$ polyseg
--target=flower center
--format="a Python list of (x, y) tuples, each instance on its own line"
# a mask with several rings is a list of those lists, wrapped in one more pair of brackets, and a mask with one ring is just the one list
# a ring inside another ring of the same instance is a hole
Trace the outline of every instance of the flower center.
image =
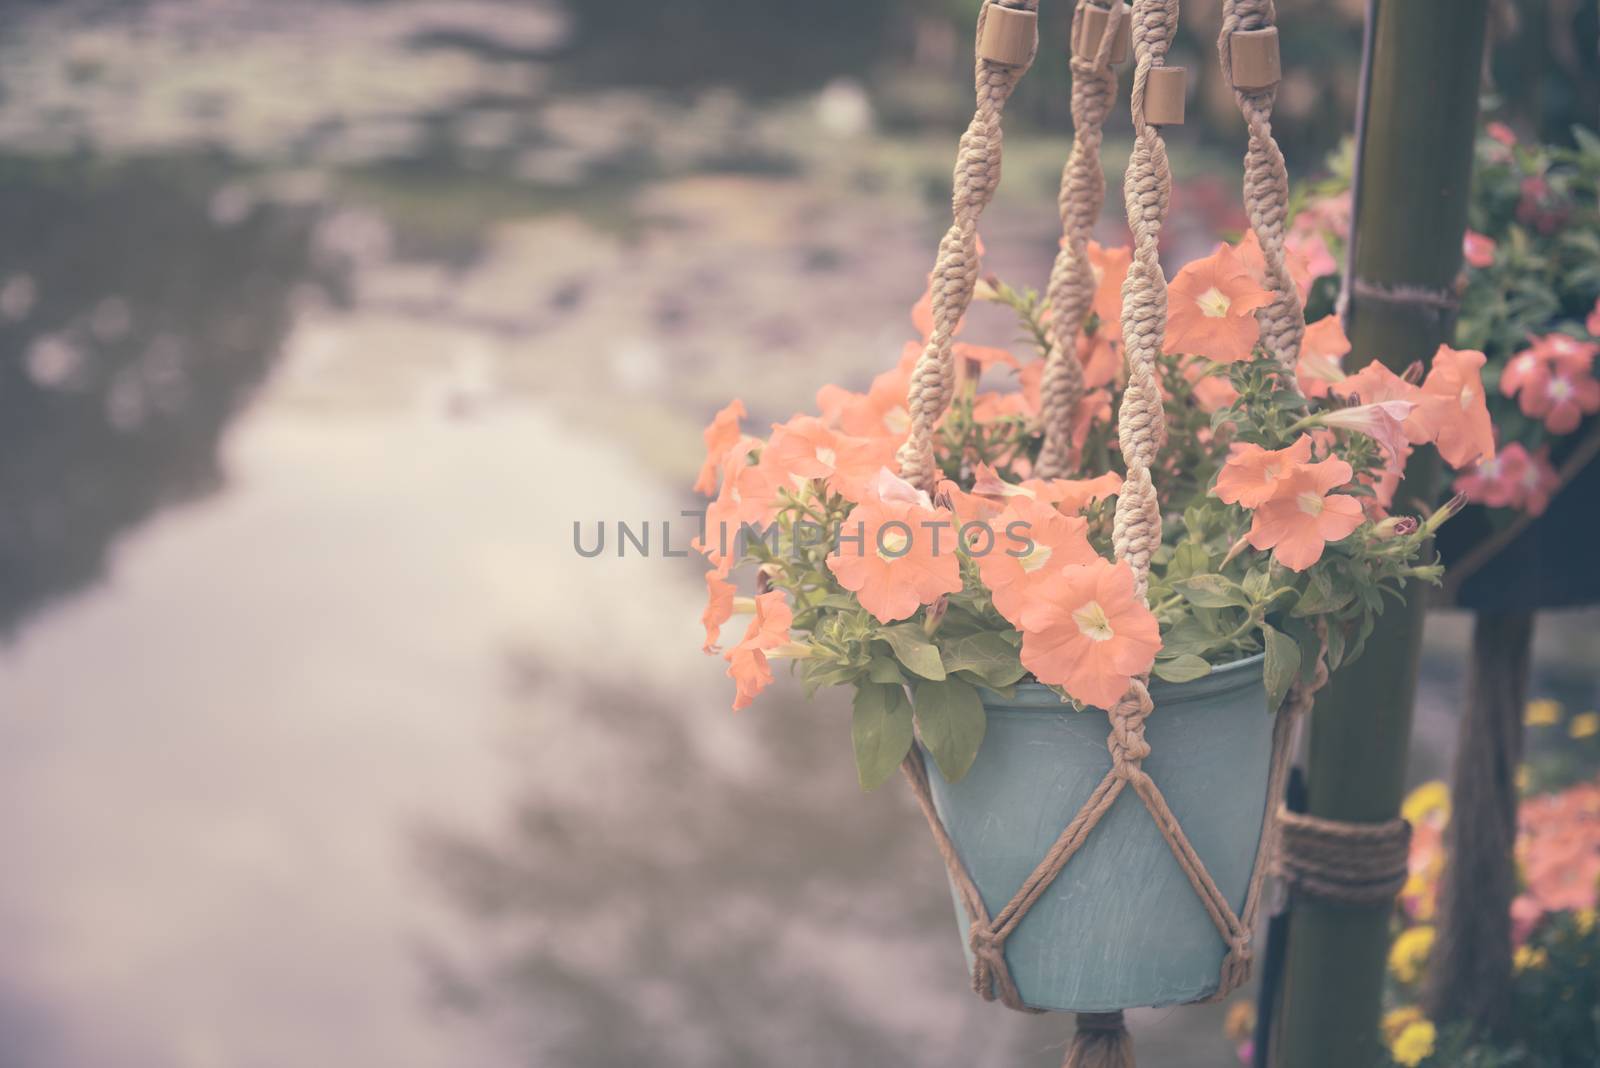
[(909, 428), (910, 422), (909, 413), (905, 407), (898, 407), (886, 413), (883, 419), (883, 424), (888, 431), (895, 434), (903, 433)]
[(909, 537), (902, 531), (893, 529), (880, 532), (877, 551), (880, 558), (888, 562), (892, 562), (904, 556), (909, 544)]
[(1470, 386), (1464, 386), (1461, 390), (1459, 396), (1459, 402), (1462, 411), (1469, 411), (1477, 397), (1476, 391)]
[(1203, 315), (1207, 317), (1221, 318), (1226, 315), (1231, 305), (1231, 299), (1221, 292), (1217, 287), (1213, 286), (1196, 298), (1196, 303)]
[(831, 468), (836, 467), (837, 456), (836, 452), (832, 448), (824, 447), (816, 449), (816, 458), (823, 464)]
[(1325, 503), (1322, 495), (1315, 492), (1307, 491), (1299, 494), (1296, 499), (1298, 508), (1304, 513), (1313, 517), (1320, 516), (1324, 509)]
[(1028, 573), (1036, 571), (1047, 563), (1051, 556), (1053, 551), (1050, 546), (1035, 542), (1032, 550), (1018, 559), (1023, 570)]
[(1073, 618), (1081, 633), (1092, 640), (1098, 642), (1111, 639), (1114, 635), (1109, 619), (1101, 605), (1092, 599), (1073, 613)]
[(1548, 385), (1547, 389), (1548, 395), (1554, 401), (1561, 402), (1571, 399), (1574, 393), (1574, 389), (1571, 382), (1564, 378), (1553, 378)]

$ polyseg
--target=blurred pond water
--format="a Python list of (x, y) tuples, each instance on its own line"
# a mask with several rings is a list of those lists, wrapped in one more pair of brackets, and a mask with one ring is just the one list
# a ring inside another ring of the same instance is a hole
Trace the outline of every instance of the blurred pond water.
[[(951, 136), (944, 128), (874, 139), (874, 100), (851, 81), (757, 105), (720, 91), (669, 96), (601, 87), (563, 88), (554, 60), (574, 30), (560, 10), (537, 3), (150, 2), (16, 7), (0, 59), (0, 607), (0, 1063), (7, 1068), (231, 1068), (235, 1066), (1056, 1065), (1071, 1021), (986, 1008), (967, 991), (941, 869), (909, 800), (898, 790), (862, 797), (854, 785), (843, 700), (805, 703), (790, 685), (736, 717), (718, 663), (698, 656), (699, 570), (683, 559), (580, 560), (571, 549), (572, 522), (676, 517), (698, 462), (699, 426), (736, 391), (760, 421), (787, 417), (829, 379), (861, 384), (897, 356), (943, 214)], [(1041, 279), (1054, 249), (1052, 187), (1066, 146), (1059, 136), (1017, 143), (985, 232), (995, 267), (1008, 277)], [(1213, 1008), (1137, 1014), (1143, 1064), (1234, 1064)], [(1458, 642), (1432, 666), (1424, 766), (1444, 751)], [(975, 314), (973, 336), (1005, 341), (1007, 327)]]

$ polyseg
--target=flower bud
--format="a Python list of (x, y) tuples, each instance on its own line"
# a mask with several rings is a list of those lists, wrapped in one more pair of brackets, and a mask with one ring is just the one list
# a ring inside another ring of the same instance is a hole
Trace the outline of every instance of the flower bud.
[(949, 600), (947, 595), (941, 595), (932, 605), (928, 606), (923, 626), (924, 631), (927, 636), (931, 637), (935, 634), (947, 612)]
[(1412, 516), (1391, 516), (1376, 524), (1375, 529), (1377, 534), (1380, 538), (1401, 537), (1408, 536), (1415, 533), (1420, 527), (1420, 521)]

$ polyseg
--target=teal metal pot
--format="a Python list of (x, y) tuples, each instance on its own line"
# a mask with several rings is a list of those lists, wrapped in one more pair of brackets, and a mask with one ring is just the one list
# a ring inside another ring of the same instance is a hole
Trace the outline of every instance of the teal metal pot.
[[(1025, 1002), (1037, 1009), (1090, 1012), (1187, 1003), (1215, 992), (1226, 945), (1136, 793), (1127, 788), (1006, 943), (1007, 964)], [(1107, 717), (1098, 710), (1075, 711), (1042, 685), (1024, 683), (1010, 700), (986, 691), (987, 733), (973, 767), (960, 783), (947, 783), (931, 758), (926, 761), (935, 806), (992, 916), (1006, 905), (1109, 769)], [(1272, 728), (1259, 656), (1219, 668), (1207, 677), (1180, 685), (1151, 680), (1154, 710), (1145, 724), (1151, 751), (1144, 764), (1219, 888), (1241, 913), (1260, 835), (1270, 758)], [(957, 917), (965, 944), (968, 920), (957, 898)]]

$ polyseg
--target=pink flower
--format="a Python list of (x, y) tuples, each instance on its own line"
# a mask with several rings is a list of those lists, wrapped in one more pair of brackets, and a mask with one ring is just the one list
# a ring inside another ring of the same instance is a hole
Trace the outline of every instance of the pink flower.
[(1274, 496), (1256, 508), (1248, 536), (1250, 545), (1260, 550), (1273, 549), (1275, 559), (1291, 570), (1303, 571), (1320, 560), (1326, 544), (1348, 537), (1363, 521), (1363, 509), (1355, 496), (1330, 492), (1350, 482), (1353, 473), (1349, 463), (1331, 458), (1317, 463), (1301, 465), (1278, 487)]
[(1597, 299), (1594, 307), (1590, 312), (1587, 318), (1585, 326), (1588, 333), (1593, 336), (1600, 336), (1600, 299)]
[(1493, 263), (1497, 245), (1493, 239), (1469, 229), (1465, 233), (1463, 241), (1463, 252), (1466, 263), (1475, 268), (1487, 268)]
[(1494, 439), (1480, 372), (1487, 359), (1481, 352), (1453, 349), (1442, 344), (1435, 355), (1430, 369), (1422, 385), (1419, 406), (1408, 420), (1408, 432), (1413, 434), (1412, 441), (1417, 442), (1416, 433), (1420, 430), (1424, 440), (1434, 442), (1441, 456), (1453, 467), (1461, 468), (1480, 458), (1494, 456)]
[(1503, 447), (1495, 457), (1482, 461), (1469, 471), (1456, 479), (1456, 489), (1470, 501), (1490, 507), (1514, 508), (1536, 516), (1545, 511), (1560, 479), (1548, 458), (1548, 449), (1531, 455), (1522, 444), (1513, 442)]
[(1328, 411), (1316, 418), (1319, 425), (1356, 432), (1373, 438), (1392, 457), (1399, 458), (1408, 445), (1403, 423), (1417, 405), (1406, 400), (1389, 400)]
[(703, 438), (706, 448), (706, 456), (693, 488), (697, 492), (709, 497), (718, 494), (718, 475), (725, 459), (742, 440), (738, 422), (747, 415), (743, 403), (737, 398), (715, 414), (712, 421), (703, 432)]
[(789, 641), (789, 628), (792, 621), (792, 611), (781, 591), (773, 591), (756, 598), (755, 615), (741, 642), (725, 654), (729, 667), (726, 674), (736, 682), (736, 693), (732, 708), (737, 711), (747, 707), (757, 695), (774, 681), (766, 652)]
[(1593, 378), (1592, 367), (1600, 346), (1591, 342), (1582, 342), (1564, 333), (1552, 333), (1536, 340), (1531, 347), (1517, 354), (1502, 372), (1500, 387), (1505, 396), (1517, 398), (1522, 414), (1543, 419), (1547, 429), (1556, 434), (1569, 433), (1576, 429), (1584, 416), (1600, 410), (1600, 383)]
[(1489, 137), (1507, 147), (1514, 147), (1517, 143), (1517, 138), (1513, 131), (1505, 124), (1497, 121), (1492, 121), (1486, 124), (1485, 131)]

